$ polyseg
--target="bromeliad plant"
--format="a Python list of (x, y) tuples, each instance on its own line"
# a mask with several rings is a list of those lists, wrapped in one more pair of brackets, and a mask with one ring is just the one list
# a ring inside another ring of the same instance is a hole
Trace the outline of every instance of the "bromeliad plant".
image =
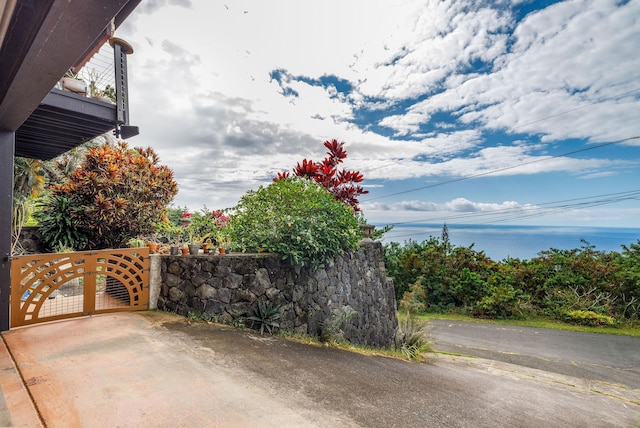
[[(328, 149), (326, 158), (321, 162), (315, 162), (305, 159), (301, 162), (297, 164), (293, 171), (294, 176), (303, 177), (312, 180), (325, 188), (339, 201), (353, 208), (355, 212), (360, 212), (358, 196), (369, 193), (361, 185), (357, 184), (364, 180), (363, 176), (359, 171), (345, 170), (347, 169), (338, 170), (338, 165), (342, 163), (347, 156), (347, 152), (343, 148), (345, 142), (339, 142), (335, 139), (324, 142), (324, 146)], [(277, 181), (291, 177), (288, 172), (280, 173), (272, 180)]]

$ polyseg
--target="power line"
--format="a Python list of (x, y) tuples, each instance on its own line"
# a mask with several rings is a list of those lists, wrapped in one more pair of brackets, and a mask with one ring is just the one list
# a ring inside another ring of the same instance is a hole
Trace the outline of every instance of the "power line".
[[(521, 213), (523, 209), (527, 210), (531, 213), (561, 209), (573, 209), (581, 206), (584, 207), (591, 205), (599, 205), (603, 203), (612, 203), (624, 200), (635, 199), (636, 195), (640, 195), (640, 189), (635, 190), (578, 198), (557, 201), (538, 204), (534, 208), (522, 207), (508, 208), (500, 210), (496, 210), (489, 212), (476, 212), (450, 216), (451, 215), (427, 219), (408, 221), (395, 223), (394, 225), (417, 223), (429, 221), (442, 220), (461, 219), (477, 217), (500, 215), (514, 213)], [(587, 201), (591, 199), (607, 197), (610, 199), (601, 199), (594, 201)], [(568, 203), (574, 201), (585, 201), (588, 202)], [(557, 205), (547, 208), (544, 207), (548, 205)], [(612, 199), (609, 197), (616, 197)]]
[(546, 161), (557, 158), (588, 151), (636, 139), (640, 139), (640, 136), (635, 136), (620, 140), (601, 144), (552, 156), (545, 157), (507, 167), (497, 169), (461, 177), (459, 178), (433, 184), (390, 194), (380, 196), (363, 200), (365, 202), (413, 192), (444, 185), (489, 175), (517, 168), (523, 166)]

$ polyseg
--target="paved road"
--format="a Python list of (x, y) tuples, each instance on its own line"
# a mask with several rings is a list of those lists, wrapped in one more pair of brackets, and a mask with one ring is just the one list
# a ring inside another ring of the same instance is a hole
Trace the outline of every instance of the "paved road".
[(365, 427), (369, 428), (410, 427), (632, 427), (640, 422), (640, 391), (484, 359), (437, 355), (428, 363), (415, 363), (377, 356), (366, 356), (326, 346), (318, 346), (205, 323), (191, 323), (167, 312), (111, 314), (28, 327), (3, 333), (6, 342), (47, 427), (196, 427)]
[(640, 338), (636, 337), (607, 335), (515, 326), (508, 326), (484, 323), (438, 320), (430, 320), (431, 332), (434, 349), (486, 358), (571, 376), (614, 383), (636, 389), (640, 388)]

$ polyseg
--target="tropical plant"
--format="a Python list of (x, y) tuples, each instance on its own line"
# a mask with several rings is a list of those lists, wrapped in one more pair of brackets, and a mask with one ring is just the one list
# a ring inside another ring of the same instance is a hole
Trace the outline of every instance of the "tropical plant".
[(30, 197), (37, 197), (43, 191), (48, 175), (51, 173), (48, 165), (42, 161), (21, 157), (16, 157), (14, 161), (14, 176), (13, 191), (14, 199), (25, 200)]
[(257, 307), (254, 311), (253, 315), (247, 317), (247, 320), (252, 322), (253, 326), (258, 325), (261, 336), (266, 329), (270, 335), (275, 329), (280, 327), (278, 321), (281, 316), (280, 308), (271, 303), (272, 302), (266, 303), (260, 300)]
[(414, 361), (423, 361), (427, 353), (430, 352), (430, 343), (428, 339), (428, 333), (425, 323), (417, 320), (408, 312), (400, 321), (397, 335), (396, 336), (396, 348), (407, 358)]
[(50, 249), (55, 250), (59, 248), (69, 248), (78, 250), (86, 248), (88, 244), (88, 237), (78, 226), (73, 220), (75, 216), (73, 212), (75, 210), (67, 194), (53, 194), (46, 197), (41, 204), (40, 209), (35, 212), (34, 215), (38, 222), (38, 229), (42, 237), (43, 243)]
[[(205, 205), (200, 212), (190, 213), (185, 211), (182, 215), (183, 220), (188, 218), (188, 225), (184, 226), (185, 238), (190, 242), (203, 242), (215, 240), (218, 245), (223, 246), (228, 245), (228, 236), (227, 227), (230, 220), (230, 216), (226, 215), (223, 210), (217, 210), (209, 211)], [(224, 240), (227, 243), (221, 244), (218, 240)]]
[[(37, 217), (42, 220), (49, 219), (48, 232), (50, 246), (61, 237), (74, 237), (76, 249), (97, 249), (124, 246), (131, 237), (149, 235), (153, 233), (156, 224), (161, 221), (166, 207), (177, 193), (177, 185), (169, 168), (160, 164), (157, 154), (150, 148), (129, 149), (126, 143), (120, 142), (113, 145), (108, 143), (89, 149), (81, 165), (71, 171), (60, 170), (60, 181), (49, 186), (49, 195), (44, 198), (40, 205), (41, 211)], [(64, 218), (63, 222), (56, 227), (50, 220)]]
[(281, 254), (283, 258), (293, 264), (318, 266), (331, 259), (357, 248), (359, 237), (359, 227), (356, 219), (352, 214), (352, 209), (338, 201), (321, 186), (308, 180), (294, 177), (275, 181), (268, 186), (247, 192), (241, 199), (236, 208), (229, 230), (233, 249), (256, 252), (260, 249), (270, 252)]
[(339, 342), (345, 340), (344, 334), (344, 330), (350, 321), (358, 316), (358, 312), (349, 305), (346, 305), (334, 310), (330, 318), (321, 323), (321, 333), (320, 337), (321, 341), (330, 342)]
[[(344, 142), (339, 143), (335, 138), (334, 140), (324, 142), (324, 146), (328, 149), (326, 158), (321, 162), (315, 162), (305, 159), (301, 162), (297, 164), (293, 171), (294, 175), (312, 180), (321, 185), (326, 189), (338, 200), (348, 206), (352, 207), (356, 212), (360, 211), (358, 196), (369, 193), (361, 185), (357, 184), (363, 181), (364, 177), (359, 171), (345, 170), (347, 169), (337, 170), (338, 165), (342, 163), (347, 156), (347, 152), (343, 148)], [(285, 179), (291, 175), (287, 172), (278, 174), (274, 181)]]

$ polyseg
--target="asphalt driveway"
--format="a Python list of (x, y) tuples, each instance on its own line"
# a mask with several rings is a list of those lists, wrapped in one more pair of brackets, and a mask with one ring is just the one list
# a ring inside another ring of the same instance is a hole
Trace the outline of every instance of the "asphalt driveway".
[(414, 363), (383, 357), (362, 355), (329, 347), (304, 344), (277, 337), (261, 336), (253, 332), (201, 323), (189, 323), (183, 318), (160, 312), (110, 314), (13, 330), (3, 335), (40, 414), (47, 427), (180, 427), (426, 427), (608, 427), (633, 426), (640, 422), (640, 391), (602, 382), (591, 381), (484, 359), (437, 356), (429, 363)]
[(622, 336), (493, 324), (489, 323), (441, 320), (432, 319), (429, 323), (435, 349), (490, 359), (538, 369), (550, 372), (622, 385), (636, 389), (640, 389), (640, 337)]

